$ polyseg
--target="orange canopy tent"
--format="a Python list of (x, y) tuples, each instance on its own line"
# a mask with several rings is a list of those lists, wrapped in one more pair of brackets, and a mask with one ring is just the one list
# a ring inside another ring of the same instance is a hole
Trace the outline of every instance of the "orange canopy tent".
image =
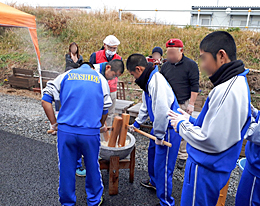
[(0, 26), (15, 27), (17, 27), (28, 28), (35, 50), (37, 58), (38, 65), (38, 69), (40, 80), (40, 85), (42, 91), (42, 80), (41, 76), (40, 57), (40, 53), (38, 43), (36, 27), (36, 23), (35, 16), (32, 15), (21, 11), (12, 7), (7, 5), (0, 2)]

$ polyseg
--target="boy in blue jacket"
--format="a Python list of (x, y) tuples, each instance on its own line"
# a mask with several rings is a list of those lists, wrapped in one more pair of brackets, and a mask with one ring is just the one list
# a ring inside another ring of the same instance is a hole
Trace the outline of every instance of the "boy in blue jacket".
[[(121, 60), (116, 59), (109, 62), (102, 63), (100, 64), (96, 64), (92, 65), (92, 64), (88, 62), (84, 62), (87, 64), (93, 69), (97, 72), (103, 75), (106, 80), (111, 80), (122, 75), (124, 71), (124, 64), (122, 60)], [(79, 157), (77, 163), (76, 175), (80, 177), (85, 177), (86, 175), (86, 171), (82, 166), (81, 154), (79, 154), (78, 157)], [(102, 127), (100, 132), (107, 132), (106, 129), (107, 131), (106, 127)]]
[(180, 109), (181, 115), (171, 111), (169, 115), (172, 120), (172, 124), (183, 138), (188, 142), (187, 147), (188, 157), (186, 165), (181, 201), (181, 206), (191, 206), (196, 205), (207, 206), (216, 205), (219, 195), (220, 190), (225, 186), (230, 176), (232, 170), (234, 169), (241, 150), (243, 139), (249, 127), (251, 118), (250, 97), (250, 93), (246, 77), (248, 70), (245, 69), (242, 61), (236, 59), (236, 45), (234, 39), (229, 33), (222, 31), (216, 31), (206, 36), (200, 44), (200, 51), (201, 67), (208, 75), (214, 87), (208, 96), (200, 114), (196, 120), (188, 114)]
[[(148, 63), (145, 57), (140, 54), (131, 54), (127, 60), (127, 69), (136, 80), (136, 84), (143, 90), (142, 100), (143, 102), (138, 115), (133, 125), (129, 126), (132, 131), (134, 127), (139, 128), (142, 123), (149, 117), (151, 122), (153, 122), (153, 128), (151, 134), (155, 136), (156, 140), (150, 140), (148, 151), (148, 171), (150, 179), (141, 181), (141, 183), (144, 187), (156, 189), (157, 195), (160, 201), (159, 205), (165, 206), (168, 205), (172, 206), (176, 204), (172, 195), (172, 177), (177, 156), (180, 144), (181, 138), (174, 130), (169, 121), (167, 113), (171, 109), (176, 111), (179, 106), (176, 98), (170, 86), (162, 74), (158, 72), (158, 66), (153, 66), (153, 63)], [(171, 143), (172, 147), (163, 146), (163, 140)]]
[(246, 152), (245, 150), (247, 160), (238, 188), (236, 198), (236, 206), (260, 206), (260, 121), (259, 123), (260, 111), (251, 106), (252, 119), (253, 121), (250, 126), (248, 130), (246, 139), (248, 140), (246, 147)]
[[(52, 126), (52, 130), (58, 131), (57, 147), (60, 173), (59, 182), (59, 199), (61, 204), (67, 206), (71, 206), (76, 204), (75, 185), (75, 176), (78, 154), (83, 154), (85, 163), (87, 169), (86, 174), (86, 182), (87, 204), (90, 206), (96, 206), (102, 203), (103, 186), (99, 167), (98, 158), (100, 143), (100, 129), (104, 124), (109, 108), (112, 103), (110, 96), (109, 87), (106, 79), (99, 73), (90, 68), (87, 64), (84, 64), (77, 69), (66, 72), (60, 75), (52, 81), (48, 82), (46, 87), (43, 91), (42, 105), (49, 120)], [(52, 106), (52, 102), (60, 99), (61, 107), (57, 119), (57, 121)]]

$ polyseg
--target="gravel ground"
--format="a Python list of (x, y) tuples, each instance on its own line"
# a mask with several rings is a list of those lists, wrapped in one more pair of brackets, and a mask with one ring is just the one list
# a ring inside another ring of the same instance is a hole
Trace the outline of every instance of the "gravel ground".
[[(49, 128), (49, 124), (47, 119), (41, 106), (41, 102), (38, 100), (20, 96), (16, 96), (3, 94), (0, 93), (0, 100), (1, 104), (0, 111), (0, 130), (6, 131), (15, 134), (21, 135), (35, 140), (40, 141), (51, 144), (56, 144), (56, 136), (46, 134), (46, 132)], [(141, 171), (147, 174), (147, 151), (149, 140), (145, 137), (136, 133), (134, 135), (136, 138), (136, 169)], [(233, 172), (232, 171), (228, 192), (228, 196), (227, 201), (228, 205), (234, 205), (234, 199), (238, 183), (238, 178), (239, 170), (237, 166)], [(180, 170), (176, 168), (173, 177), (174, 181), (179, 182), (183, 182), (184, 170)], [(180, 187), (181, 190), (181, 185), (175, 185), (175, 187)]]

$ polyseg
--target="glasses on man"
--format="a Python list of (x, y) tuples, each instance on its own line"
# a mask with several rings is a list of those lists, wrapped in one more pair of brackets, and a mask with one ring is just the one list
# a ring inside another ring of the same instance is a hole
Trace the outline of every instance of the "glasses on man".
[(107, 46), (110, 51), (114, 51), (117, 50), (117, 47), (112, 47), (107, 45)]

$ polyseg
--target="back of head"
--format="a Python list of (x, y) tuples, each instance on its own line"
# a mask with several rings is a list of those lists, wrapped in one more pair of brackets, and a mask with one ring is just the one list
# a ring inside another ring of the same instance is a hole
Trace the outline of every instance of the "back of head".
[(144, 56), (141, 54), (133, 54), (129, 56), (126, 63), (127, 69), (127, 70), (131, 71), (135, 71), (137, 66), (140, 66), (145, 67), (149, 64), (148, 63), (145, 57), (146, 56)]
[(112, 66), (111, 67), (111, 71), (115, 71), (116, 72), (120, 71), (121, 74), (123, 74), (124, 70), (124, 64), (122, 60), (116, 59), (114, 60), (113, 60), (109, 62), (108, 61), (108, 65)]
[(91, 67), (89, 68), (95, 69), (94, 65), (92, 63), (88, 62), (83, 62), (79, 65), (82, 66), (83, 64), (87, 64), (87, 65)]
[(200, 46), (200, 50), (211, 53), (214, 59), (216, 60), (216, 56), (219, 50), (223, 49), (227, 54), (230, 60), (232, 61), (236, 60), (236, 46), (235, 42), (233, 38), (228, 32), (222, 31), (216, 31), (209, 34), (201, 41)]

